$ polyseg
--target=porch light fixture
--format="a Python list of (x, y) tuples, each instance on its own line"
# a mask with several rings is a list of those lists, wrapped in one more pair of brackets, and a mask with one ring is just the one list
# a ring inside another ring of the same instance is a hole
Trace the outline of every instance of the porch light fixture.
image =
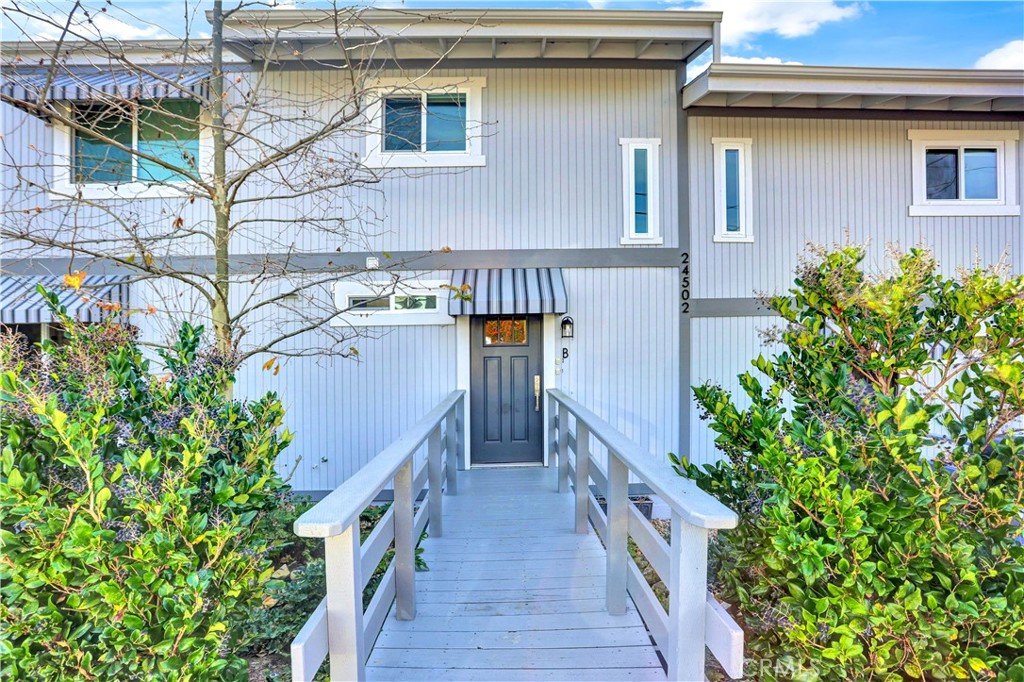
[(564, 316), (561, 321), (561, 338), (574, 338), (574, 322), (573, 318), (569, 316)]

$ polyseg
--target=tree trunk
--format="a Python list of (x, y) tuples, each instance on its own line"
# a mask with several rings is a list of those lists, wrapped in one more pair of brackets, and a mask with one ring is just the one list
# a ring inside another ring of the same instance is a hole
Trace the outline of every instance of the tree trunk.
[[(214, 239), (215, 270), (214, 275), (214, 303), (211, 310), (211, 318), (217, 348), (233, 374), (235, 368), (234, 363), (235, 351), (229, 307), (230, 279), (229, 247), (230, 241), (230, 207), (226, 186), (226, 147), (224, 129), (223, 23), (223, 13), (222, 0), (215, 0), (212, 14), (211, 117), (212, 121), (213, 171), (212, 184), (214, 188), (213, 207), (215, 220)], [(231, 397), (233, 383), (229, 381), (222, 387), (226, 396)]]

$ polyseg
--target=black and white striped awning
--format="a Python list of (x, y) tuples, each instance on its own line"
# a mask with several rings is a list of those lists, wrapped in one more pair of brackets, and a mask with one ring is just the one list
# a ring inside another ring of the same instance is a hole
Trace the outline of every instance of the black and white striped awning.
[(47, 290), (57, 294), (60, 302), (67, 310), (70, 317), (83, 322), (98, 322), (110, 315), (114, 309), (126, 309), (129, 304), (129, 285), (125, 276), (85, 276), (79, 291), (65, 285), (62, 277), (56, 276), (38, 277), (40, 276), (0, 276), (0, 303), (2, 307), (0, 322), (7, 324), (21, 324), (48, 323), (54, 321), (54, 316), (46, 301), (35, 287), (40, 284)]
[(51, 73), (44, 69), (4, 69), (0, 91), (6, 97), (23, 102), (35, 102), (41, 99), (55, 101), (84, 101), (114, 98), (123, 99), (192, 99), (196, 97), (209, 98), (210, 70), (203, 66), (148, 66), (144, 72), (117, 68), (92, 68)]
[(467, 315), (564, 314), (567, 310), (567, 295), (560, 268), (527, 268), (523, 269), (499, 269), (459, 270), (454, 272), (451, 283), (452, 287), (463, 292), (469, 300), (463, 300), (456, 292), (452, 293), (449, 303), (449, 313), (454, 316)]

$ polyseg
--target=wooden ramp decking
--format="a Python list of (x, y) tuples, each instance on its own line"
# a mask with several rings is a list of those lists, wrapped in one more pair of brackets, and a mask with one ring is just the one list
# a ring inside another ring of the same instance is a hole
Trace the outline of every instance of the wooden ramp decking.
[(417, 617), (411, 621), (398, 621), (392, 608), (367, 660), (367, 680), (480, 680), (488, 682), (526, 680), (665, 680), (661, 660), (632, 601), (625, 615), (611, 616), (605, 610), (606, 551), (594, 531), (582, 536), (573, 532), (574, 505), (572, 493), (557, 494), (554, 471), (540, 468), (500, 468), (460, 472), (458, 496), (445, 496), (443, 511), (443, 537), (428, 537), (421, 545), (429, 571), (416, 574)]

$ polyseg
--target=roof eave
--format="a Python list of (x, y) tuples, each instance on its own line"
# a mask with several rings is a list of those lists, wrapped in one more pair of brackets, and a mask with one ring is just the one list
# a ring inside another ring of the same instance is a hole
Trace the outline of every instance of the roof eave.
[(870, 67), (829, 67), (794, 65), (762, 65), (715, 63), (686, 86), (683, 91), (683, 106), (687, 108), (695, 106), (779, 108), (936, 110), (1009, 111), (1024, 110), (1024, 72), (995, 70), (874, 68)]

